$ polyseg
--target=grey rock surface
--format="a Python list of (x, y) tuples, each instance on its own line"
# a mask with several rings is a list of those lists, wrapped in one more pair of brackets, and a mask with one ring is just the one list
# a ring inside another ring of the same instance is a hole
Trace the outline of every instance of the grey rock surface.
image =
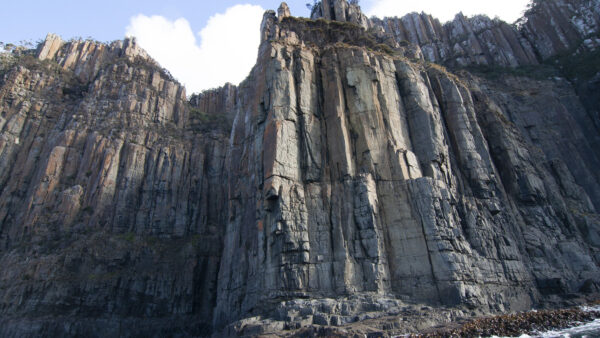
[[(294, 18), (283, 3), (277, 13), (266, 11), (260, 30), (262, 41), (255, 67), (244, 82), (186, 97), (185, 89), (130, 39), (106, 45), (92, 41), (64, 41), (52, 34), (36, 50), (14, 56), (15, 64), (0, 71), (0, 265), (0, 335), (147, 336), (259, 335), (310, 326), (340, 326), (363, 321), (380, 321), (391, 329), (413, 332), (468, 316), (523, 310), (596, 290), (600, 280), (600, 127), (597, 108), (598, 75), (567, 80), (556, 67), (551, 75), (504, 73), (496, 78), (444, 67), (431, 61), (453, 65), (529, 66), (545, 74), (544, 59), (575, 48), (574, 58), (594, 50), (593, 43), (561, 45), (551, 37), (553, 28), (588, 36), (597, 35), (597, 7), (592, 1), (566, 5), (560, 0), (534, 6), (521, 28), (481, 17), (457, 19), (443, 26), (429, 16), (412, 14), (401, 19), (367, 20), (359, 7), (342, 0), (321, 2), (312, 13), (317, 20)], [(546, 27), (541, 24), (550, 14), (558, 26)], [(444, 51), (451, 40), (464, 48)]]
[[(0, 271), (0, 336), (45, 335), (112, 335), (127, 323), (153, 333), (189, 325), (192, 333), (210, 332), (212, 307), (221, 250), (222, 226), (227, 214), (227, 198), (221, 186), (227, 175), (224, 169), (228, 132), (196, 133), (184, 89), (129, 39), (107, 45), (89, 41), (64, 42), (50, 34), (36, 55), (22, 55), (18, 65), (3, 75), (0, 98), (2, 132), (0, 138), (0, 263), (4, 268)], [(122, 324), (104, 316), (121, 317)]]
[(311, 15), (311, 19), (315, 19), (322, 18), (326, 20), (331, 20), (343, 22), (350, 22), (358, 25), (366, 29), (370, 28), (370, 22), (366, 15), (361, 10), (360, 6), (355, 2), (344, 0), (322, 0), (313, 7)]
[[(588, 113), (577, 98), (573, 87), (564, 80), (537, 80), (511, 76), (498, 82), (475, 77), (467, 73), (457, 76), (437, 65), (391, 57), (360, 45), (316, 43), (318, 37), (287, 30), (285, 21), (279, 24), (273, 13), (265, 15), (265, 38), (254, 73), (239, 88), (246, 88), (232, 132), (230, 196), (233, 200), (226, 232), (218, 286), (215, 325), (223, 325), (246, 314), (269, 315), (267, 303), (278, 299), (337, 297), (366, 293), (397, 297), (433, 304), (464, 305), (493, 312), (526, 309), (551, 294), (577, 292), (587, 278), (598, 279), (596, 234), (597, 225), (598, 151), (592, 144), (599, 130), (588, 128)], [(323, 323), (327, 317), (320, 314), (312, 320)], [(236, 165), (239, 158), (249, 161)]]
[(385, 37), (401, 45), (409, 43), (419, 46), (425, 60), (450, 66), (495, 66), (512, 67), (534, 65), (561, 53), (566, 53), (578, 49), (583, 50), (596, 50), (600, 45), (600, 38), (598, 34), (600, 23), (600, 6), (597, 1), (579, 0), (575, 1), (534, 1), (531, 7), (520, 20), (513, 24), (509, 24), (497, 18), (491, 19), (483, 15), (477, 15), (469, 18), (460, 13), (451, 21), (444, 23), (425, 13), (411, 13), (399, 18), (372, 18), (367, 26), (380, 37)]
[(600, 45), (600, 3), (596, 1), (582, 0), (570, 1), (560, 0), (558, 1), (536, 1), (535, 6), (526, 12), (521, 24), (521, 31), (532, 44), (543, 59), (549, 58), (557, 54), (567, 52), (577, 48), (586, 49), (597, 49)]

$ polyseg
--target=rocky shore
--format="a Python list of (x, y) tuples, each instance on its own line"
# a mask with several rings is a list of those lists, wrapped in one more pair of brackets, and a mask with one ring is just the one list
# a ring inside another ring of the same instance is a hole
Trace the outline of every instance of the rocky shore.
[(413, 335), (408, 337), (473, 337), (477, 336), (484, 337), (494, 336), (515, 337), (525, 334), (534, 335), (537, 333), (557, 329), (563, 329), (592, 321), (600, 317), (600, 311), (595, 310), (591, 311), (586, 311), (579, 307), (566, 309), (534, 311), (476, 319), (468, 322), (456, 329), (444, 329), (429, 333)]
[(556, 304), (554, 309), (535, 310), (510, 314), (486, 315), (455, 309), (435, 309), (426, 307), (419, 311), (409, 311), (396, 315), (357, 322), (341, 326), (328, 326), (312, 325), (294, 330), (284, 330), (276, 332), (266, 332), (259, 334), (241, 331), (241, 336), (264, 337), (366, 337), (370, 338), (405, 337), (411, 338), (420, 337), (434, 338), (449, 337), (489, 337), (493, 336), (508, 337), (518, 337), (526, 334), (535, 336), (541, 332), (547, 332), (553, 330), (560, 330), (585, 324), (600, 318), (600, 302), (586, 302), (587, 306), (579, 305)]

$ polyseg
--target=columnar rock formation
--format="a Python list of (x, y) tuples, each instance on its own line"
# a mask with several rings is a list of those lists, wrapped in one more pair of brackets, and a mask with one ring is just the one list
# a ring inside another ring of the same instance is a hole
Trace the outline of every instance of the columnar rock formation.
[[(131, 39), (106, 45), (90, 41), (64, 42), (50, 34), (35, 56), (23, 54), (16, 66), (3, 75), (0, 100), (2, 134), (0, 144), (0, 241), (2, 269), (0, 273), (2, 322), (0, 331), (3, 336), (34, 334), (40, 330), (61, 335), (63, 322), (31, 323), (21, 320), (26, 317), (41, 318), (58, 315), (75, 315), (82, 319), (71, 328), (71, 334), (93, 332), (95, 326), (102, 335), (118, 335), (120, 321), (107, 321), (94, 314), (108, 313), (139, 322), (141, 330), (167, 329), (181, 326), (185, 315), (205, 316), (203, 320), (194, 318), (195, 325), (209, 327), (221, 247), (222, 226), (227, 218), (227, 197), (221, 186), (228, 176), (224, 169), (228, 135), (223, 132), (197, 133), (192, 129), (185, 89), (161, 69)], [(167, 315), (168, 322), (159, 321)]]
[(425, 59), (431, 62), (442, 63), (453, 66), (483, 65), (513, 67), (527, 65), (536, 65), (541, 61), (562, 53), (567, 53), (575, 49), (589, 50), (600, 47), (600, 38), (598, 34), (600, 22), (600, 6), (597, 1), (579, 0), (575, 1), (537, 1), (514, 26), (497, 19), (491, 19), (485, 16), (475, 16), (469, 19), (459, 12), (453, 20), (442, 25), (438, 20), (427, 14), (412, 13), (400, 18), (371, 19), (368, 26), (378, 35), (388, 37), (400, 44), (409, 42), (419, 46)]
[[(226, 323), (274, 299), (336, 297), (357, 293), (373, 293), (438, 304), (460, 304), (504, 310), (528, 307), (544, 294), (578, 289), (586, 279), (598, 279), (596, 259), (598, 218), (594, 210), (600, 205), (598, 180), (599, 152), (588, 143), (583, 131), (587, 114), (565, 80), (542, 81), (508, 79), (492, 83), (470, 77), (458, 78), (439, 66), (422, 64), (348, 45), (314, 45), (314, 41), (327, 41), (326, 33), (305, 43), (299, 33), (281, 28), (296, 18), (285, 18), (280, 25), (274, 13), (265, 14), (262, 44), (256, 69), (241, 87), (244, 92), (232, 134), (230, 173), (230, 218), (224, 241), (224, 257), (221, 265), (216, 315), (216, 323)], [(535, 87), (540, 91), (532, 95), (526, 89)]]
[(314, 19), (322, 18), (326, 20), (333, 20), (343, 22), (352, 22), (366, 29), (369, 29), (369, 19), (362, 12), (360, 8), (356, 3), (356, 2), (344, 0), (324, 0), (319, 2), (312, 8), (311, 18)]
[[(106, 45), (88, 41), (64, 42), (51, 34), (35, 53), (18, 56), (14, 67), (0, 68), (0, 263), (4, 268), (0, 274), (0, 335), (54, 334), (59, 335), (159, 335), (166, 332), (188, 335), (247, 333), (293, 328), (302, 325), (340, 325), (357, 320), (395, 314), (418, 303), (486, 313), (526, 309), (562, 295), (597, 291), (600, 274), (600, 121), (593, 93), (585, 94), (582, 88), (594, 88), (596, 80), (569, 82), (554, 67), (551, 76), (517, 76), (510, 72), (489, 79), (463, 71), (454, 73), (430, 60), (453, 65), (527, 66), (547, 72), (545, 59), (566, 51), (583, 53), (594, 49), (599, 6), (587, 1), (567, 6), (560, 0), (535, 5), (520, 28), (482, 17), (466, 18), (461, 15), (444, 26), (427, 15), (368, 20), (356, 5), (338, 1), (322, 1), (312, 13), (319, 21), (292, 17), (286, 5), (264, 14), (257, 64), (244, 82), (195, 95), (187, 103), (185, 90), (130, 40)], [(584, 40), (555, 39), (557, 32), (582, 35)], [(541, 23), (551, 15), (556, 24), (549, 29)]]
[(591, 49), (600, 47), (600, 2), (587, 0), (579, 0), (575, 1), (537, 1), (535, 6), (526, 13), (523, 19), (521, 30), (537, 51), (541, 58), (546, 59), (560, 53), (568, 52), (576, 48)]
[(436, 19), (424, 13), (413, 13), (400, 18), (373, 19), (372, 22), (375, 29), (379, 28), (385, 35), (389, 35), (399, 43), (409, 42), (420, 46), (423, 55), (427, 61), (463, 66), (474, 64), (481, 65), (513, 66), (526, 65), (534, 65), (538, 63), (534, 49), (526, 38), (520, 34), (517, 28), (497, 19), (491, 19), (486, 16), (477, 16), (469, 19), (461, 13), (457, 15), (454, 20), (443, 25)]

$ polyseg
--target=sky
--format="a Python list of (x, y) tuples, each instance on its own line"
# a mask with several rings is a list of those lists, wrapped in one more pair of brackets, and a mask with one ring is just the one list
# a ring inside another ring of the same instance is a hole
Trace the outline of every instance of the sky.
[[(188, 94), (220, 86), (227, 82), (238, 84), (247, 76), (255, 62), (258, 50), (260, 21), (265, 10), (278, 8), (281, 0), (225, 0), (215, 1), (193, 0), (145, 0), (105, 0), (101, 1), (69, 0), (18, 0), (5, 2), (0, 13), (0, 42), (17, 44), (22, 41), (36, 43), (44, 38), (47, 33), (56, 33), (66, 40), (73, 38), (91, 38), (105, 42), (122, 39), (126, 36), (134, 36), (142, 47), (177, 79), (186, 86)], [(411, 12), (427, 12), (443, 22), (451, 20), (455, 14), (462, 11), (467, 16), (486, 14), (491, 17), (497, 16), (510, 23), (519, 18), (529, 0), (505, 0), (501, 1), (481, 0), (421, 0), (417, 1), (401, 0), (363, 0), (359, 2), (367, 16), (402, 16)], [(306, 4), (313, 0), (288, 0), (288, 4), (293, 16), (310, 16)]]

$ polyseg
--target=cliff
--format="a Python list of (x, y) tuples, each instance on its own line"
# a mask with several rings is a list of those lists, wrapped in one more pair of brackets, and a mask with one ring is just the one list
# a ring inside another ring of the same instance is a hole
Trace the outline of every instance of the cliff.
[(480, 15), (468, 18), (461, 13), (457, 14), (453, 20), (444, 24), (427, 13), (411, 13), (400, 18), (394, 17), (381, 19), (377, 18), (367, 19), (360, 11), (358, 5), (350, 5), (344, 0), (321, 1), (321, 4), (313, 9), (312, 19), (321, 18), (354, 23), (363, 27), (379, 38), (387, 38), (387, 43), (397, 46), (409, 43), (419, 46), (425, 60), (452, 66), (488, 65), (512, 67), (538, 64), (542, 61), (562, 53), (572, 53), (574, 49), (585, 50), (594, 50), (600, 46), (598, 32), (600, 21), (600, 6), (597, 1), (582, 0), (568, 1), (550, 1), (536, 0), (532, 2), (522, 18), (512, 25), (495, 18), (491, 19), (486, 16)]
[(216, 278), (222, 247), (220, 239), (224, 232), (227, 198), (221, 186), (228, 177), (224, 167), (227, 148), (228, 131), (196, 132), (194, 111), (186, 100), (185, 89), (155, 63), (131, 39), (106, 45), (90, 41), (65, 42), (50, 34), (33, 54), (20, 55), (15, 65), (3, 74), (0, 94), (1, 126), (0, 157), (0, 260), (5, 268), (0, 272), (1, 336), (100, 334), (104, 336), (125, 334), (124, 324), (150, 334), (182, 327), (193, 313), (196, 332), (209, 331)]
[(371, 330), (400, 334), (474, 315), (507, 312), (572, 301), (597, 294), (600, 281), (600, 116), (597, 109), (600, 70), (597, 51), (599, 13), (597, 2), (556, 0), (535, 3), (518, 26), (482, 17), (466, 18), (461, 15), (444, 25), (427, 15), (411, 14), (403, 18), (367, 19), (358, 6), (339, 0), (320, 2), (309, 19), (291, 17), (286, 5), (264, 14), (257, 64), (244, 82), (192, 96), (188, 102), (184, 88), (130, 40), (105, 45), (91, 41), (64, 42), (52, 34), (35, 50), (14, 55), (10, 65), (0, 69), (0, 263), (5, 267), (0, 274), (0, 333), (4, 336), (65, 335), (251, 335), (315, 325), (345, 326), (371, 318)]

